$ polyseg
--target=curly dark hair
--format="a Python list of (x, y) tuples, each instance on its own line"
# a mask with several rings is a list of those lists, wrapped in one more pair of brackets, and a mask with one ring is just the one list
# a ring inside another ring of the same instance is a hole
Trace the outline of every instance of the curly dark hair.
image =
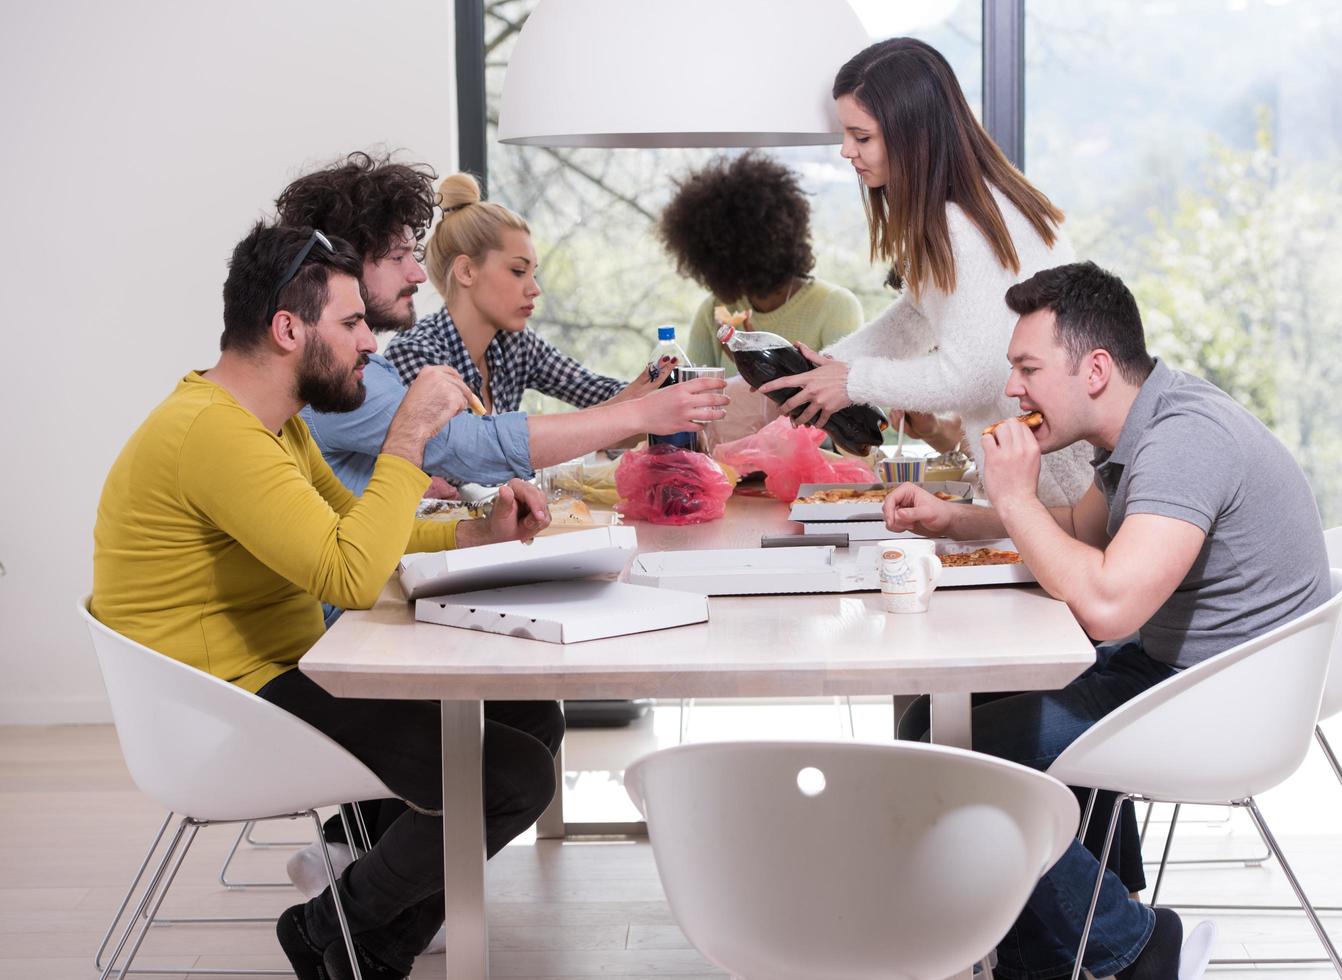
[(292, 227), (309, 226), (346, 240), (363, 257), (377, 259), (388, 253), (392, 244), (408, 225), (418, 242), (422, 240), (431, 223), (437, 199), (434, 183), (437, 176), (429, 165), (393, 163), (388, 156), (377, 156), (357, 151), (330, 166), (294, 180), (275, 201), (279, 224)]
[(785, 286), (791, 279), (808, 275), (814, 265), (809, 226), (810, 206), (794, 172), (764, 154), (750, 152), (734, 158), (719, 157), (678, 183), (678, 191), (662, 213), (658, 233), (681, 275), (688, 275), (725, 302), (768, 295)]

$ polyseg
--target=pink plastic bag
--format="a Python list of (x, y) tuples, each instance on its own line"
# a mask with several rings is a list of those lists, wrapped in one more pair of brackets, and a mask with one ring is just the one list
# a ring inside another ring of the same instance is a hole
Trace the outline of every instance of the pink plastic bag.
[(777, 499), (789, 502), (795, 499), (800, 485), (808, 483), (871, 482), (875, 480), (871, 469), (859, 460), (843, 458), (833, 459), (819, 449), (819, 444), (826, 438), (823, 430), (807, 426), (793, 428), (788, 417), (780, 417), (758, 432), (735, 441), (719, 445), (713, 454), (716, 459), (741, 473), (762, 472), (766, 473), (765, 488)]
[(732, 492), (732, 485), (714, 462), (708, 456), (667, 445), (655, 445), (648, 448), (625, 453), (615, 473), (616, 488), (621, 500), (616, 509), (630, 520), (644, 520), (657, 524), (680, 525), (703, 523), (721, 518), (725, 511), (725, 504)]

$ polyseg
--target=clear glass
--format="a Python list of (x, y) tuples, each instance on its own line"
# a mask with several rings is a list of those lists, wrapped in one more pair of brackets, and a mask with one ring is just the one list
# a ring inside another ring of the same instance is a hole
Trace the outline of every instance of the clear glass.
[(1091, 258), (1123, 277), (1139, 299), (1151, 352), (1220, 386), (1261, 418), (1293, 452), (1312, 483), (1326, 526), (1342, 523), (1342, 298), (1334, 285), (1342, 256), (1342, 7), (1331, 0), (1182, 0), (1175, 2), (1032, 0), (1027, 4), (1026, 173), (1069, 215), (1066, 226), (1079, 256)]

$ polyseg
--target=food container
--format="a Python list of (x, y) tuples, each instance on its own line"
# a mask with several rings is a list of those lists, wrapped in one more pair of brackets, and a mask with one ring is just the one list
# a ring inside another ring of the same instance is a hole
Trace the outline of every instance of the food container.
[[(789, 515), (791, 520), (804, 522), (817, 521), (878, 521), (883, 519), (882, 506), (884, 495), (894, 488), (896, 484), (886, 483), (869, 483), (865, 484), (804, 484), (799, 488), (797, 499), (793, 502)], [(880, 499), (806, 503), (803, 499), (820, 491), (837, 489), (859, 491), (881, 492)], [(930, 492), (942, 492), (951, 494), (958, 500), (969, 501), (972, 496), (973, 488), (969, 483), (939, 481), (919, 484)]]

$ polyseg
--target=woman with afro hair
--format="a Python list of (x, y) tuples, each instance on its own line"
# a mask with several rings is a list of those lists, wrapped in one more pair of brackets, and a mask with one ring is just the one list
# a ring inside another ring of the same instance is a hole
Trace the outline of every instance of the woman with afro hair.
[(858, 300), (850, 291), (810, 276), (815, 260), (810, 243), (810, 207), (793, 171), (761, 153), (746, 153), (735, 158), (719, 157), (684, 179), (662, 214), (658, 231), (680, 274), (689, 276), (709, 291), (692, 320), (685, 352), (695, 365), (725, 367), (730, 377), (736, 369), (717, 340), (712, 308), (718, 304), (750, 312), (749, 328), (767, 331), (818, 350), (854, 332), (865, 320)]

